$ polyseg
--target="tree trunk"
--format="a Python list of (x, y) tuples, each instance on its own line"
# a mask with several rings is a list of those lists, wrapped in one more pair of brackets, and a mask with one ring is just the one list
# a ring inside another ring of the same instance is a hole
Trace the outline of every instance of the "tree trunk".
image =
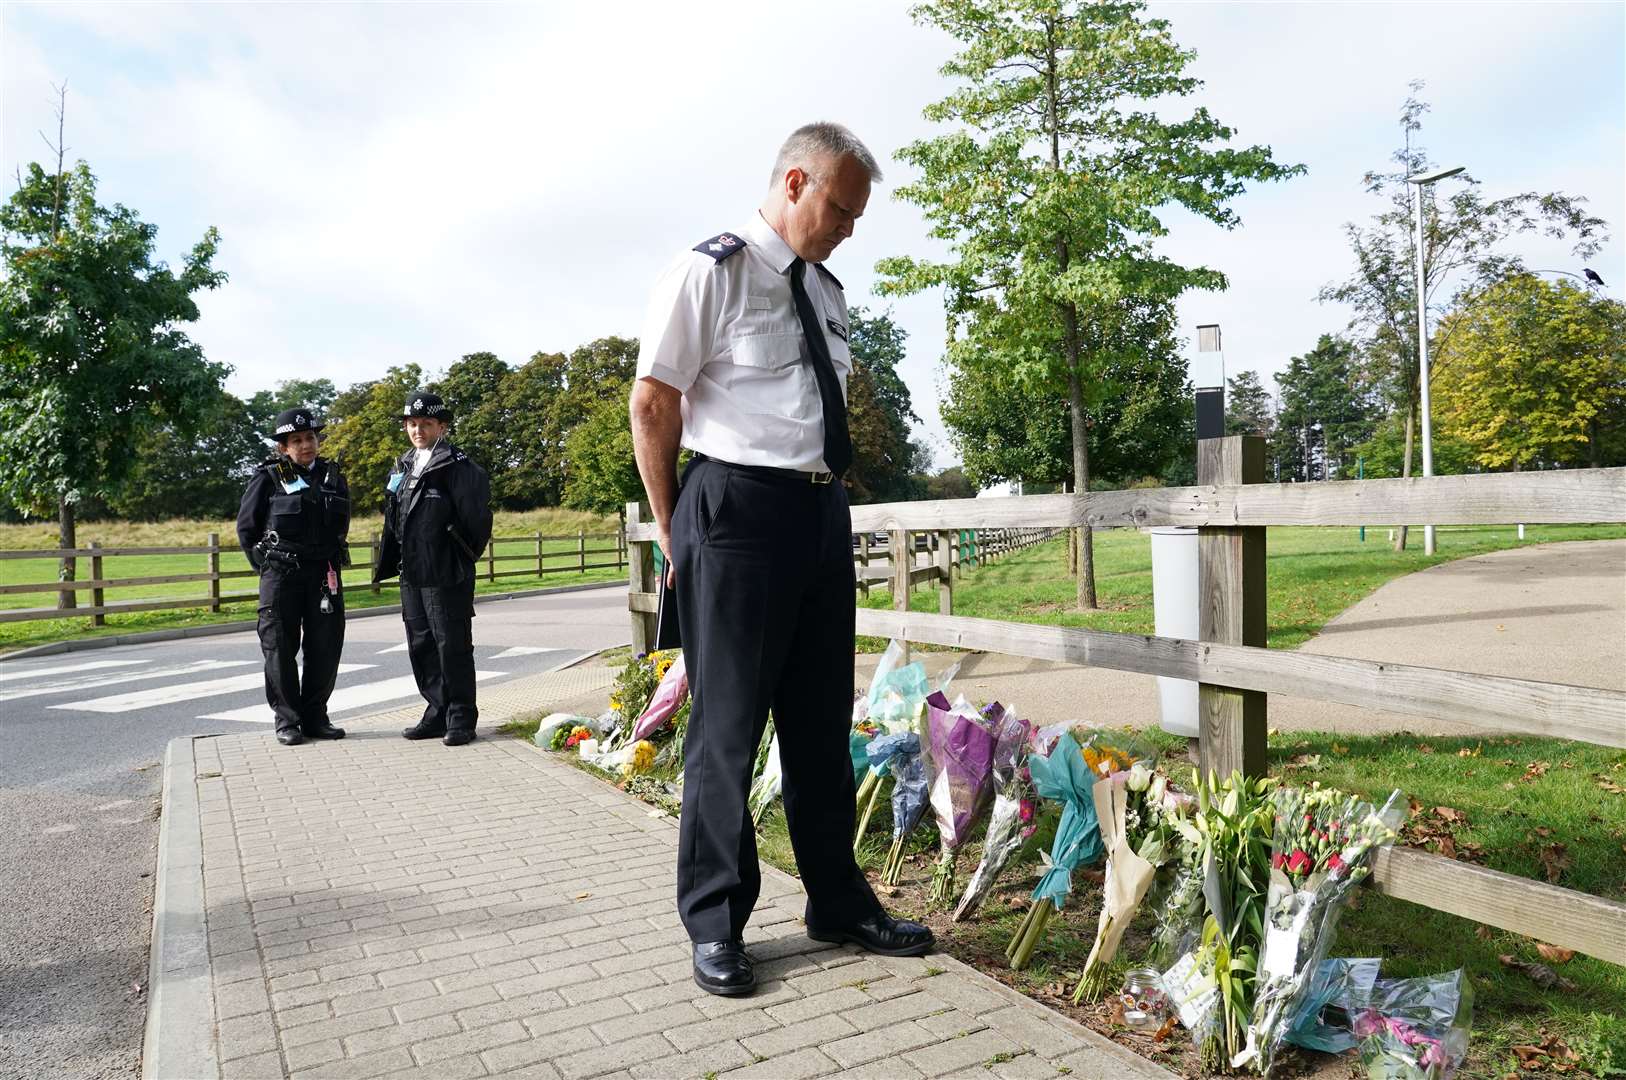
[[(76, 529), (74, 505), (63, 497), (59, 502), (59, 549), (71, 550), (76, 547)], [(59, 582), (71, 582), (75, 580), (76, 570), (76, 559), (71, 556), (64, 556), (59, 563)], [(76, 594), (70, 591), (58, 593), (57, 608), (62, 609), (71, 609), (76, 607)]]
[[(1412, 457), (1416, 418), (1416, 400), (1408, 403), (1408, 411), (1406, 416), (1402, 473), (1403, 478), (1410, 478), (1412, 469)], [(1407, 524), (1401, 524), (1396, 532), (1395, 551), (1402, 552), (1406, 548), (1408, 529)]]
[(1599, 428), (1597, 420), (1593, 417), (1588, 426), (1588, 454), (1589, 468), (1602, 468), (1601, 446), (1599, 436)]
[[(1076, 352), (1076, 313), (1069, 304), (1067, 315), (1069, 351), (1074, 352), (1069, 373), (1070, 412), (1073, 446), (1074, 487), (1075, 493), (1084, 494), (1089, 491), (1089, 475), (1087, 429), (1081, 382), (1078, 372)], [(1094, 609), (1098, 607), (1093, 569), (1093, 529), (1086, 524), (1079, 527), (1079, 560), (1077, 582), (1077, 605), (1080, 610)]]

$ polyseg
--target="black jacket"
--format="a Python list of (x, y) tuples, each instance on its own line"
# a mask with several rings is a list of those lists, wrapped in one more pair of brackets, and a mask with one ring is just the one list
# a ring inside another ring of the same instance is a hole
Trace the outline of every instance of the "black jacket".
[[(268, 548), (296, 558), (301, 564), (348, 566), (350, 561), (346, 542), (352, 509), (346, 482), (334, 464), (318, 456), (309, 469), (303, 469), (278, 455), (261, 464), (252, 475), (240, 503), (237, 525), (238, 542), (254, 568), (263, 569)], [(303, 479), (307, 487), (292, 493), (285, 491), (284, 475)], [(276, 542), (263, 544), (271, 532), (276, 532)]]
[(490, 484), (487, 472), (449, 442), (437, 445), (423, 473), (415, 473), (416, 450), (409, 450), (396, 461), (387, 485), (384, 510), (385, 526), (382, 549), (372, 577), (375, 582), (400, 574), (403, 580), (416, 587), (446, 586), (474, 579), (475, 563), (490, 541), (493, 519), (490, 504)]

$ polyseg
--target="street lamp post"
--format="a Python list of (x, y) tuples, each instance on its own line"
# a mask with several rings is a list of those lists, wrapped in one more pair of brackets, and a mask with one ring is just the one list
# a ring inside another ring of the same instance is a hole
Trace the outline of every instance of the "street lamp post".
[[(1431, 421), (1431, 409), (1426, 311), (1425, 245), (1422, 202), (1423, 186), (1462, 172), (1465, 166), (1409, 175), (1405, 181), (1414, 186), (1415, 229), (1416, 239), (1418, 327), (1420, 373), (1422, 445), (1422, 465), (1424, 478), (1433, 476)], [(1431, 555), (1436, 552), (1436, 538), (1435, 525), (1425, 525), (1425, 554)]]

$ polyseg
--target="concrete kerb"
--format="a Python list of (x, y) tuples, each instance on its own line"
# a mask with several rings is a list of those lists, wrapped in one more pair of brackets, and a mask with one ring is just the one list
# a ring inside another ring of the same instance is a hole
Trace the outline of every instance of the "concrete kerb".
[(218, 1077), (214, 1008), (205, 908), (201, 819), (197, 794), (193, 736), (172, 739), (166, 749), (148, 986), (148, 1007), (142, 1058), (142, 1080), (181, 1077)]
[[(256, 629), (256, 620), (238, 620), (204, 626), (167, 629), (49, 643), (0, 654), (0, 663), (26, 658), (110, 647), (234, 633)], [(608, 588), (624, 587), (624, 582), (610, 581), (567, 586), (549, 587), (503, 593), (477, 594), (473, 600), (477, 604), (497, 601)], [(345, 611), (346, 620), (401, 613), (401, 605), (393, 604)]]

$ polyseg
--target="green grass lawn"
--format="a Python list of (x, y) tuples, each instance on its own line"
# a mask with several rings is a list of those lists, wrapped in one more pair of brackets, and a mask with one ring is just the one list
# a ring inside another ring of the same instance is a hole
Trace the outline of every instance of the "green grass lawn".
[[(1440, 527), (1436, 556), (1423, 555), (1421, 530), (1414, 530), (1406, 552), (1396, 553), (1386, 539), (1387, 529), (1369, 528), (1364, 543), (1354, 527), (1276, 527), (1267, 530), (1268, 646), (1291, 650), (1315, 635), (1326, 622), (1395, 577), (1459, 558), (1521, 545), (1514, 527)], [(989, 566), (968, 569), (954, 585), (954, 614), (1035, 624), (1073, 626), (1135, 634), (1154, 633), (1150, 537), (1135, 530), (1097, 530), (1093, 537), (1099, 610), (1082, 612), (1075, 609), (1076, 586), (1067, 573), (1065, 543), (1061, 538), (1001, 558)], [(1527, 526), (1525, 544), (1626, 537), (1624, 526)], [(937, 612), (936, 588), (921, 585), (911, 594), (911, 611)], [(875, 587), (859, 604), (873, 608), (891, 608), (891, 592)], [(861, 638), (860, 651), (877, 651), (886, 644), (879, 639)]]
[[(219, 614), (197, 607), (108, 615), (106, 627), (93, 627), (85, 616), (0, 623), (0, 651), (65, 640), (169, 628), (198, 626), (255, 617), (254, 600), (223, 604)], [(568, 535), (586, 531), (587, 563), (614, 563), (617, 556), (599, 549), (614, 548), (615, 520), (570, 511), (498, 512), (495, 535), (522, 538), (516, 543), (498, 543), (497, 554), (534, 556), (534, 544), (523, 539), (532, 534)], [(181, 521), (158, 523), (90, 523), (80, 527), (78, 541), (82, 547), (97, 539), (104, 547), (203, 545), (211, 531), (220, 535), (224, 544), (236, 544), (232, 522)], [(543, 540), (544, 572), (477, 581), (477, 594), (624, 579), (625, 569), (601, 568), (578, 573), (578, 539)], [(103, 579), (113, 579), (201, 574), (209, 570), (206, 554), (111, 556), (103, 559)], [(209, 586), (206, 580), (107, 589), (106, 602), (205, 597)], [(55, 559), (0, 559), (0, 585), (53, 582), (58, 579)], [(397, 590), (387, 586), (375, 594), (368, 585), (369, 570), (356, 568), (345, 573), (347, 603), (353, 610), (397, 602)], [(43, 525), (0, 525), (0, 551), (53, 547), (52, 526)], [(258, 586), (244, 555), (234, 550), (221, 554), (221, 572), (246, 572), (221, 582), (221, 594), (253, 593)], [(0, 593), (0, 611), (53, 606), (57, 594), (50, 592)], [(369, 562), (368, 540), (379, 530), (380, 518), (358, 518), (351, 530), (353, 560)], [(524, 559), (496, 562), (498, 573), (528, 568)], [(91, 579), (91, 559), (77, 560), (77, 579)], [(89, 607), (92, 593), (81, 589), (77, 603)]]

